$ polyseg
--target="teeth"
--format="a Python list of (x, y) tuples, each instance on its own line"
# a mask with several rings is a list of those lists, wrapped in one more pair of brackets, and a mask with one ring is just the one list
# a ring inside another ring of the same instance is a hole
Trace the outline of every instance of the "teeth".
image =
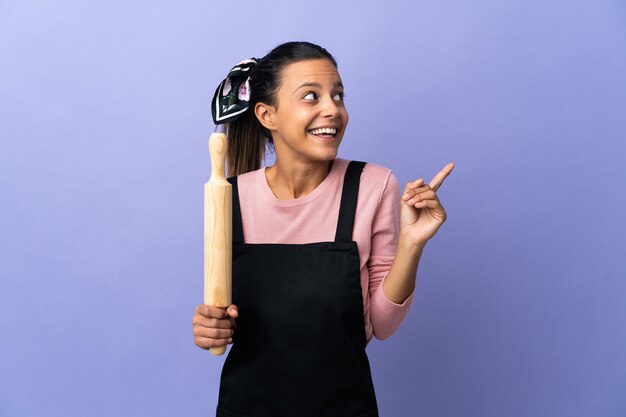
[(315, 135), (324, 134), (336, 135), (337, 129), (333, 128), (321, 128), (319, 129), (314, 129), (309, 132)]

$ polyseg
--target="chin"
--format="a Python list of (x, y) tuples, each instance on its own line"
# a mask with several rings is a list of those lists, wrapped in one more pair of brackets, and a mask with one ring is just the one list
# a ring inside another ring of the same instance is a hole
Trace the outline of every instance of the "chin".
[(338, 152), (338, 149), (336, 149), (332, 151), (330, 150), (325, 150), (320, 152), (316, 152), (315, 156), (314, 154), (314, 159), (320, 161), (330, 161), (334, 160), (337, 156)]

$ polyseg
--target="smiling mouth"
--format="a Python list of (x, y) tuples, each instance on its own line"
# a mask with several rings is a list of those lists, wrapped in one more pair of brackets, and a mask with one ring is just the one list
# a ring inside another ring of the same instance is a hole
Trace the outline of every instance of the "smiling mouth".
[(313, 129), (308, 131), (308, 133), (310, 133), (316, 136), (323, 137), (335, 137), (338, 131), (338, 129), (334, 128), (320, 128), (318, 129)]

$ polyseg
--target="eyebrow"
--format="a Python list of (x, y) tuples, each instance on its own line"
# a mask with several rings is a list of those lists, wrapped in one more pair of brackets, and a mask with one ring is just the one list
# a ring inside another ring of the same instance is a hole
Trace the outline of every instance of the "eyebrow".
[[(304, 87), (311, 87), (322, 88), (322, 86), (320, 83), (312, 82), (306, 82), (298, 86), (294, 91), (294, 93), (300, 89)], [(335, 88), (340, 87), (344, 87), (341, 81), (337, 81), (334, 86)]]

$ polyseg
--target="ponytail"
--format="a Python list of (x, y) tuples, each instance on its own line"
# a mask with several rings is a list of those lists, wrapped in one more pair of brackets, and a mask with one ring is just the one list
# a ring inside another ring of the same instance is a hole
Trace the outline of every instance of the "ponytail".
[(243, 116), (238, 119), (224, 125), (224, 131), (227, 137), (228, 149), (227, 156), (228, 176), (236, 176), (248, 172), (260, 169), (265, 156), (266, 142), (270, 142), (264, 132), (260, 123), (254, 114), (254, 109), (249, 108)]

